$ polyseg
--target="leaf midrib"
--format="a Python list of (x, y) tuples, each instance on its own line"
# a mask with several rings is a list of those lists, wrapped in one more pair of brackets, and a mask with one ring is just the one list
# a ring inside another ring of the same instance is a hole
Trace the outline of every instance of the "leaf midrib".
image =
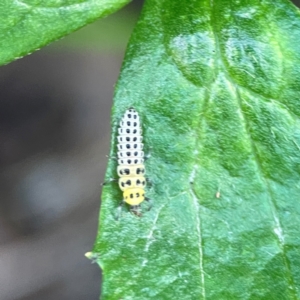
[[(242, 99), (238, 89), (246, 89), (250, 94), (261, 97), (263, 101), (273, 101), (280, 109), (284, 109), (293, 119), (295, 122), (299, 117), (294, 113), (284, 104), (265, 95), (261, 95), (254, 91), (248, 87), (242, 86), (238, 83), (232, 77), (227, 69), (222, 53), (216, 26), (215, 11), (214, 0), (210, 0), (210, 7), (211, 11), (210, 26), (215, 42), (215, 53), (214, 66), (212, 69), (213, 74), (211, 82), (206, 86), (211, 86), (216, 79), (219, 72), (222, 70), (227, 81), (234, 87), (238, 105), (243, 121), (245, 131), (251, 147), (251, 152), (258, 171), (258, 175), (265, 187), (274, 224), (276, 229), (279, 228), (283, 236), (284, 236), (283, 230), (277, 210), (276, 202), (273, 195), (269, 182), (265, 175), (257, 148), (249, 130), (250, 126), (248, 122), (244, 111), (242, 107)], [(287, 271), (288, 281), (290, 287), (289, 292), (291, 299), (297, 300), (297, 296), (295, 284), (292, 274), (290, 264), (286, 254), (284, 241), (274, 232), (284, 263), (285, 267)], [(205, 119), (205, 113), (208, 103), (208, 90), (206, 87), (205, 92), (205, 100), (202, 110), (203, 118), (199, 120), (199, 125), (195, 133), (195, 149), (198, 149), (198, 135), (201, 124)], [(203, 292), (202, 296), (205, 298), (204, 274), (203, 265), (203, 258), (200, 254), (199, 261), (200, 259), (200, 274), (204, 279), (200, 282), (203, 286)], [(189, 79), (173, 59), (173, 62), (184, 78), (195, 86), (199, 87), (203, 87)], [(200, 218), (198, 208), (200, 204), (200, 200), (190, 188), (190, 193), (192, 197), (196, 196), (198, 204), (196, 208), (195, 206), (193, 211), (197, 212), (196, 218)], [(199, 241), (199, 254), (203, 253), (201, 237), (201, 226), (200, 226), (198, 235)], [(191, 166), (192, 171), (197, 165), (198, 158), (196, 156)], [(169, 53), (167, 45), (163, 42), (166, 52)]]
[[(257, 166), (258, 174), (265, 186), (268, 195), (269, 203), (274, 222), (277, 228), (279, 228), (284, 237), (283, 229), (277, 211), (277, 207), (268, 179), (264, 175), (263, 169), (257, 149), (254, 141), (252, 138), (249, 128), (250, 127), (245, 114), (242, 107), (242, 99), (238, 89), (238, 85), (235, 81), (229, 74), (227, 70), (221, 50), (218, 34), (215, 25), (216, 21), (214, 15), (215, 15), (214, 4), (214, 0), (210, 0), (211, 10), (211, 27), (215, 42), (216, 48), (216, 55), (221, 68), (224, 72), (225, 78), (234, 86), (236, 94), (237, 101), (239, 108), (241, 114), (243, 118), (245, 130), (248, 139), (251, 146), (251, 151), (255, 162)], [(277, 241), (278, 245), (281, 250), (282, 255), (283, 259), (287, 272), (288, 277), (289, 285), (293, 289), (289, 289), (289, 293), (292, 299), (297, 300), (297, 296), (295, 284), (294, 279), (292, 275), (290, 264), (286, 254), (285, 249), (284, 241), (281, 240), (278, 235), (274, 231)], [(248, 90), (248, 88), (244, 88)]]

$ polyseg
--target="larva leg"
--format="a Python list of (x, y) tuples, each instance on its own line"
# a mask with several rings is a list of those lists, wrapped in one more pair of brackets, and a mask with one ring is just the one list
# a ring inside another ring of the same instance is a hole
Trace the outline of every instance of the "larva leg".
[(110, 159), (117, 160), (118, 158), (114, 156), (112, 156), (106, 155), (106, 157)]
[(146, 178), (146, 182), (149, 187), (152, 187), (153, 186), (153, 182), (150, 178), (146, 177), (145, 180)]
[(147, 197), (145, 197), (145, 202), (146, 200), (148, 204), (148, 208), (147, 211), (150, 211), (153, 205), (153, 201), (149, 198)]
[(102, 183), (101, 182), (101, 186), (103, 186), (110, 183), (119, 180), (115, 178), (111, 178), (107, 180)]
[(148, 154), (144, 156), (144, 160), (146, 161), (147, 160), (151, 157), (152, 148), (149, 148), (149, 150)]
[(119, 206), (118, 205), (116, 219), (117, 221), (121, 219), (122, 210), (125, 202), (124, 200), (124, 198)]
[(136, 206), (131, 206), (131, 207), (130, 211), (136, 215), (140, 217), (142, 216), (141, 211), (140, 205), (134, 205)]

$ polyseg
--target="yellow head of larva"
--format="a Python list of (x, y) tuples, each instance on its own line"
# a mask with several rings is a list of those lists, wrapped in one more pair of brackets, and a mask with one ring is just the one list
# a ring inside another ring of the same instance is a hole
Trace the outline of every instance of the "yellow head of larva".
[(126, 203), (132, 206), (134, 206), (138, 205), (145, 200), (145, 193), (144, 189), (140, 188), (132, 188), (124, 190), (123, 194), (124, 200)]

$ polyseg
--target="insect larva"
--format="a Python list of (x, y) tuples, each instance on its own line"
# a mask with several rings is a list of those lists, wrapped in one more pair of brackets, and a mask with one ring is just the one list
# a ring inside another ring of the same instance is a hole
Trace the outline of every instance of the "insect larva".
[(123, 193), (123, 201), (131, 206), (136, 207), (145, 200), (145, 190), (146, 182), (145, 175), (144, 156), (142, 139), (142, 133), (139, 115), (134, 108), (129, 108), (125, 113), (120, 123), (120, 126), (118, 130), (118, 150), (117, 154), (118, 158), (118, 165), (117, 170), (119, 178), (119, 186)]

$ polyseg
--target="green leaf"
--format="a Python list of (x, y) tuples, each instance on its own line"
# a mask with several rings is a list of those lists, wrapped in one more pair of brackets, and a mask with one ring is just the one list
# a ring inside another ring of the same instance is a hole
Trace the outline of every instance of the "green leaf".
[[(153, 207), (149, 212), (143, 204), (143, 216), (137, 217), (125, 206), (119, 220), (115, 219), (123, 195), (115, 182), (103, 187), (99, 234), (92, 254), (105, 272), (101, 300), (192, 299), (230, 300), (239, 299), (300, 299), (300, 38), (300, 13), (290, 2), (283, 0), (185, 0), (147, 0), (143, 13), (130, 42), (122, 72), (116, 90), (113, 112), (113, 126), (111, 156), (116, 156), (116, 139), (118, 123), (127, 107), (133, 106), (139, 112), (143, 125), (145, 151), (151, 151), (151, 157), (146, 162), (147, 175), (153, 183), (145, 191), (153, 203)], [(110, 158), (106, 178), (116, 178), (116, 161)]]
[(0, 4), (0, 65), (2, 65), (30, 53), (39, 48), (72, 32), (101, 17), (104, 17), (116, 11), (126, 4), (131, 0), (24, 0), (20, 1), (2, 0)]

